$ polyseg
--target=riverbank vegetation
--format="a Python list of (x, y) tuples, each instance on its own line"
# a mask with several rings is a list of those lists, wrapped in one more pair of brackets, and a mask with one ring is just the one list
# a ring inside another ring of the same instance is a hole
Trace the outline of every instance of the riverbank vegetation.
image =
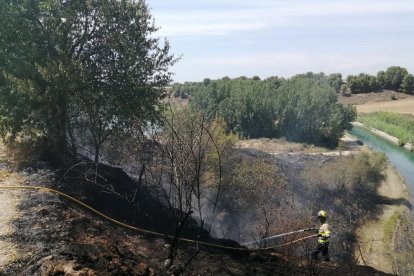
[(412, 116), (390, 112), (373, 112), (375, 113), (362, 114), (358, 114), (358, 121), (362, 122), (367, 126), (380, 130), (395, 137), (399, 139), (400, 146), (408, 143), (414, 144), (414, 117)]
[(332, 146), (337, 144), (338, 140), (346, 129), (350, 129), (350, 123), (355, 117), (355, 110), (351, 107), (345, 106), (337, 103), (337, 96), (336, 89), (342, 81), (340, 75), (330, 75), (309, 73), (295, 76), (289, 79), (283, 79), (274, 77), (263, 80), (256, 78), (251, 79), (243, 77), (234, 79), (226, 78), (215, 80), (206, 79), (202, 82), (196, 83), (177, 84), (173, 86), (172, 93), (176, 95), (191, 95), (190, 102), (190, 109), (202, 111), (212, 117), (222, 117), (225, 121), (229, 131), (237, 133), (243, 138), (276, 137), (285, 137), (289, 140)]
[[(387, 162), (384, 154), (369, 152), (361, 152), (355, 155), (345, 156), (328, 156), (309, 154), (297, 154), (281, 153), (274, 155), (248, 147), (241, 150), (233, 147), (228, 147), (226, 153), (222, 157), (222, 176), (220, 197), (214, 214), (206, 222), (211, 225), (211, 231), (216, 236), (243, 242), (257, 240), (257, 246), (269, 246), (273, 244), (279, 244), (290, 239), (261, 243), (260, 239), (275, 233), (281, 233), (304, 228), (313, 227), (315, 223), (313, 219), (318, 210), (325, 209), (328, 213), (330, 223), (335, 226), (335, 233), (331, 241), (331, 253), (333, 258), (338, 261), (353, 261), (356, 245), (356, 230), (366, 221), (375, 217), (381, 210), (381, 206), (377, 204), (381, 199), (377, 194), (377, 190), (385, 176), (384, 172)], [(308, 246), (313, 246), (311, 242), (302, 247), (292, 246), (288, 248), (280, 249), (287, 254), (302, 255), (307, 254)], [(218, 187), (208, 185), (208, 189), (212, 191)]]
[[(287, 169), (286, 175), (290, 181), (291, 188), (294, 192), (295, 204), (299, 210), (299, 214), (306, 213), (306, 209), (311, 210), (326, 209), (329, 215), (330, 224), (335, 226), (335, 234), (332, 238), (332, 254), (339, 259), (353, 259), (357, 247), (356, 238), (356, 230), (368, 220), (374, 218), (381, 210), (381, 206), (375, 203), (381, 201), (376, 191), (385, 177), (384, 170), (387, 164), (385, 155), (380, 153), (362, 152), (358, 154), (349, 156), (327, 157), (288, 157), (282, 160), (288, 160), (291, 167)], [(299, 165), (292, 165), (293, 161)]]
[(399, 221), (394, 238), (394, 242), (395, 248), (393, 248), (392, 254), (394, 261), (395, 270), (398, 275), (414, 275), (414, 262), (413, 264), (414, 256), (414, 218), (411, 210), (407, 210), (399, 216)]

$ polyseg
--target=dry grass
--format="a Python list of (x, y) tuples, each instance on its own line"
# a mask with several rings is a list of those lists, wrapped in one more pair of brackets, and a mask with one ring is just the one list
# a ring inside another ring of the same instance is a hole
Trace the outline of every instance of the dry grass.
[[(20, 202), (21, 191), (0, 190), (0, 274), (3, 275), (1, 270), (10, 263), (19, 261), (22, 257), (21, 252), (18, 251), (16, 242), (15, 244), (11, 238), (14, 233), (12, 223), (20, 214), (18, 209), (18, 205)], [(9, 185), (14, 185), (18, 184), (22, 181), (22, 177), (5, 169), (0, 169), (0, 186)], [(2, 162), (3, 153), (4, 148), (0, 145), (0, 164), (3, 165)]]
[(353, 94), (350, 96), (339, 96), (338, 101), (343, 104), (352, 105), (361, 105), (371, 103), (387, 102), (397, 100), (410, 99), (414, 99), (414, 96), (399, 92), (387, 90), (383, 90), (385, 91), (377, 92), (365, 93), (357, 94)]
[[(399, 215), (408, 208), (405, 205), (397, 203), (392, 204), (387, 204), (383, 205), (382, 213), (375, 219), (367, 221), (358, 231), (357, 236), (366, 264), (372, 266), (377, 269), (389, 273), (393, 273), (392, 260), (390, 249), (393, 248), (392, 242), (392, 236), (395, 230)], [(378, 191), (379, 195), (389, 199), (409, 199), (409, 194), (404, 180), (395, 169), (395, 168), (389, 165), (386, 171), (387, 178), (383, 182)], [(356, 255), (360, 254), (356, 251)]]
[(9, 177), (11, 174), (9, 171), (2, 169), (0, 171), (0, 182)]
[(351, 105), (355, 105), (358, 113), (368, 113), (381, 111), (385, 111), (401, 113), (414, 115), (414, 96), (399, 92), (393, 91), (385, 90), (381, 92), (364, 93), (360, 94), (354, 94), (349, 97), (339, 96), (339, 102), (343, 104)]
[(309, 153), (322, 152), (327, 152), (328, 149), (311, 145), (306, 144), (289, 142), (284, 139), (279, 139), (259, 138), (261, 139), (256, 139), (242, 140), (238, 142), (238, 146), (242, 148), (253, 148), (264, 152), (271, 153), (297, 152)]
[(359, 105), (356, 106), (357, 112), (360, 113), (368, 113), (382, 111), (394, 112), (406, 114), (414, 115), (414, 97), (410, 97), (405, 99), (393, 101), (383, 102), (374, 103), (370, 103)]

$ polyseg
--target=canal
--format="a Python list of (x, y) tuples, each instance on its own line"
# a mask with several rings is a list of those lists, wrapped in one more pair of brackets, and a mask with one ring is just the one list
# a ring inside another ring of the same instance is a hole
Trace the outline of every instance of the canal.
[(353, 129), (348, 132), (356, 137), (366, 145), (376, 151), (385, 153), (389, 160), (404, 178), (409, 188), (412, 196), (414, 193), (414, 153), (404, 148), (394, 144), (374, 134), (368, 130), (362, 127), (354, 126)]

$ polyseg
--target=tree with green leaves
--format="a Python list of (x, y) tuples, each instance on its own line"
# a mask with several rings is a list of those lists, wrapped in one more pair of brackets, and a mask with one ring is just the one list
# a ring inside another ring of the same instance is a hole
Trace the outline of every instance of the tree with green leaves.
[(377, 77), (378, 81), (383, 89), (398, 90), (400, 90), (404, 78), (408, 73), (407, 69), (397, 66), (390, 66), (392, 67), (388, 67), (386, 71), (382, 71), (378, 72)]
[(380, 87), (376, 77), (368, 74), (362, 73), (358, 74), (360, 75), (349, 75), (347, 78), (347, 84), (352, 93), (356, 94), (359, 93), (373, 92), (378, 90)]
[(320, 144), (332, 145), (336, 145), (344, 130), (352, 128), (350, 123), (354, 120), (356, 115), (355, 110), (351, 107), (341, 105), (337, 103), (337, 96), (335, 92), (329, 85), (316, 82), (305, 78), (297, 77), (283, 83), (276, 94), (277, 98), (275, 102), (276, 118), (278, 133), (293, 141), (303, 141)]
[(340, 95), (345, 96), (347, 94), (348, 90), (348, 85), (346, 84), (342, 84), (340, 88)]
[(22, 135), (22, 130), (36, 130), (36, 137), (43, 137), (54, 152), (60, 154), (68, 148), (68, 136), (74, 150), (83, 143), (78, 138), (82, 135), (93, 144), (95, 160), (98, 163), (101, 146), (111, 136), (140, 131), (150, 120), (156, 119), (160, 111), (160, 100), (166, 95), (165, 86), (171, 82), (171, 74), (169, 70), (176, 60), (169, 52), (169, 41), (162, 42), (153, 36), (157, 29), (145, 1), (120, 0), (62, 1), (57, 0), (17, 1), (6, 0), (0, 3), (0, 36), (1, 84), (0, 129), (3, 136), (10, 135), (11, 139), (18, 135)]
[[(355, 109), (337, 104), (337, 96), (333, 87), (328, 82), (324, 73), (317, 74), (311, 73), (297, 75), (288, 80), (272, 77), (262, 81), (244, 78), (226, 79), (216, 80), (207, 85), (200, 83), (194, 86), (191, 92), (190, 107), (195, 110), (201, 110), (209, 114), (211, 118), (222, 117), (225, 121), (229, 131), (237, 132), (240, 136), (253, 138), (264, 137), (276, 137), (285, 136), (292, 140), (333, 145), (337, 143), (338, 138), (343, 134), (343, 130), (351, 128), (350, 123), (355, 118)], [(339, 80), (339, 75), (335, 75), (336, 79)]]
[(327, 83), (332, 87), (334, 88), (337, 93), (339, 93), (341, 89), (341, 85), (343, 84), (342, 76), (343, 75), (339, 73), (336, 73), (328, 75), (327, 79)]
[(402, 90), (408, 93), (414, 93), (414, 76), (411, 74), (406, 74), (403, 79), (401, 85), (401, 90)]

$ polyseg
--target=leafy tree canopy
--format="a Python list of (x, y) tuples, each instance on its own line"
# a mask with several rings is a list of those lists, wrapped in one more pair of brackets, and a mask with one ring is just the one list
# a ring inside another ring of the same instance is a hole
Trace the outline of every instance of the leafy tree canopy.
[(374, 76), (362, 73), (358, 75), (349, 75), (347, 78), (347, 84), (352, 93), (361, 93), (374, 92), (383, 89), (387, 89), (391, 90), (400, 91), (411, 92), (410, 87), (410, 75), (406, 69), (398, 66), (392, 66), (383, 71), (379, 71), (376, 76)]
[(262, 81), (255, 78), (250, 79), (243, 77), (233, 79), (225, 78), (218, 80), (212, 80), (208, 83), (186, 83), (182, 85), (177, 85), (175, 89), (184, 89), (192, 96), (190, 100), (190, 107), (195, 110), (201, 110), (209, 114), (210, 118), (222, 117), (225, 121), (229, 131), (233, 131), (244, 137), (276, 137), (285, 136), (292, 140), (333, 145), (337, 143), (338, 138), (343, 134), (343, 130), (351, 128), (350, 123), (355, 117), (355, 112), (352, 108), (343, 106), (338, 104), (335, 89), (328, 80), (340, 79), (340, 75), (330, 75), (307, 73), (308, 74), (297, 75), (288, 80), (275, 77), (268, 78)]
[(0, 131), (3, 136), (11, 135), (11, 139), (24, 130), (36, 130), (36, 137), (44, 137), (50, 147), (59, 153), (68, 147), (68, 136), (74, 151), (80, 143), (77, 137), (83, 133), (95, 148), (95, 159), (99, 154), (99, 148), (109, 136), (128, 131), (136, 132), (151, 119), (156, 118), (159, 111), (159, 100), (165, 96), (164, 87), (171, 82), (170, 66), (175, 62), (173, 55), (169, 54), (169, 41), (161, 42), (152, 34), (157, 30), (145, 1), (120, 0), (90, 0), (70, 1), (48, 0), (27, 1), (21, 0), (6, 0), (0, 2), (0, 79)]
[(404, 78), (404, 76), (408, 74), (408, 71), (404, 68), (397, 66), (392, 66), (388, 68), (385, 72), (381, 71), (377, 74), (377, 78), (380, 85), (383, 89), (399, 90), (401, 89), (401, 85)]

